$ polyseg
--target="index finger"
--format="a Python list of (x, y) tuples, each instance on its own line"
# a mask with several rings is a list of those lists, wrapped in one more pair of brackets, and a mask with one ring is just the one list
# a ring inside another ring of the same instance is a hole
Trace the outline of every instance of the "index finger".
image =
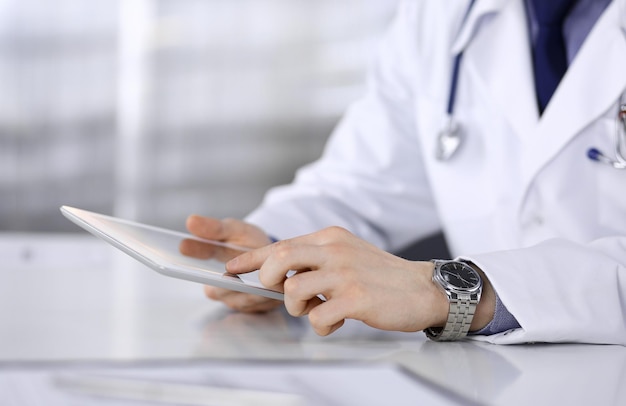
[(275, 244), (271, 244), (266, 246), (246, 252), (228, 261), (225, 265), (227, 271), (234, 274), (247, 273), (260, 269), (263, 264), (271, 253)]
[(232, 259), (225, 264), (226, 270), (231, 273), (236, 274), (246, 273), (259, 270), (259, 279), (262, 285), (270, 289), (283, 292), (283, 283), (287, 277), (288, 269), (283, 272), (280, 268), (277, 271), (269, 272), (262, 270), (265, 264), (276, 249), (275, 243), (255, 250), (246, 252)]
[[(304, 245), (309, 246), (319, 244), (319, 233), (313, 233), (289, 239), (280, 241), (252, 250), (240, 255), (226, 263), (226, 269), (230, 272), (236, 274), (241, 273), (245, 273), (260, 269), (267, 260), (270, 255), (276, 255), (282, 259), (286, 259), (293, 256), (293, 251), (295, 247)], [(304, 266), (296, 269), (301, 269), (307, 266)]]
[(262, 284), (267, 288), (282, 291), (282, 285), (292, 271), (313, 271), (319, 269), (326, 261), (325, 257), (319, 252), (320, 248), (317, 244), (307, 243), (307, 239), (300, 238), (281, 241), (262, 248), (247, 252), (233, 259), (226, 264), (226, 269), (232, 273), (241, 273), (248, 272), (259, 269), (259, 278)]

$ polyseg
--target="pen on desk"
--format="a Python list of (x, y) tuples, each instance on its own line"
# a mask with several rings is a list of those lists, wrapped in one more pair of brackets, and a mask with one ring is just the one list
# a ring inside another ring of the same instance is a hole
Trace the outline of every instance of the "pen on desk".
[(120, 378), (104, 376), (88, 375), (60, 374), (53, 377), (53, 385), (62, 390), (78, 394), (130, 400), (145, 401), (161, 403), (201, 406), (226, 406), (231, 405), (244, 406), (248, 405), (297, 406), (305, 406), (305, 401), (301, 396), (294, 394), (254, 390), (205, 386), (197, 384), (187, 384), (152, 381), (130, 378)]

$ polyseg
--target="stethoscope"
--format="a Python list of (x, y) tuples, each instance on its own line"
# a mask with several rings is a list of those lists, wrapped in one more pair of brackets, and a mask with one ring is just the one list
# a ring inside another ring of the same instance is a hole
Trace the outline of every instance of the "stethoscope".
[[(463, 135), (459, 124), (454, 117), (454, 109), (458, 83), (458, 79), (460, 67), (463, 56), (463, 50), (454, 57), (452, 74), (450, 82), (450, 89), (448, 98), (446, 114), (447, 120), (443, 129), (438, 133), (435, 154), (437, 160), (442, 161), (447, 161), (457, 152), (463, 141)], [(472, 0), (469, 7), (471, 9), (473, 2)], [(467, 14), (469, 14), (469, 8)]]
[[(454, 117), (454, 112), (455, 100), (457, 92), (459, 72), (464, 52), (460, 51), (454, 58), (450, 83), (450, 87), (447, 105), (446, 115), (447, 119), (444, 128), (438, 134), (437, 138), (435, 156), (438, 161), (447, 161), (457, 152), (463, 141), (463, 135), (459, 124)], [(471, 0), (465, 13), (464, 20), (464, 24), (476, 0)]]
[[(455, 56), (453, 63), (447, 107), (447, 120), (444, 127), (438, 134), (437, 138), (435, 156), (438, 161), (447, 161), (456, 153), (463, 142), (463, 133), (461, 127), (454, 117), (454, 108), (458, 84), (459, 72), (463, 56), (463, 50)], [(587, 152), (587, 157), (593, 161), (606, 164), (616, 169), (626, 169), (626, 95), (623, 95), (619, 105), (616, 123), (616, 129), (614, 149), (615, 160), (611, 158), (594, 147), (589, 148)], [(466, 18), (473, 5), (475, 0), (472, 0), (465, 15)]]

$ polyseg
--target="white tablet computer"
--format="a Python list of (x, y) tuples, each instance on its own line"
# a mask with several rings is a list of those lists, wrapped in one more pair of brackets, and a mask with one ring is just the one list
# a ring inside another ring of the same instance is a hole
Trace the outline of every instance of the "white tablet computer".
[(254, 294), (274, 299), (283, 300), (283, 293), (267, 289), (261, 285), (254, 272), (239, 276), (226, 272), (224, 263), (247, 249), (233, 245), (199, 238), (193, 235), (134, 222), (62, 205), (61, 211), (66, 217), (84, 229), (107, 242), (160, 273), (169, 276), (236, 291)]

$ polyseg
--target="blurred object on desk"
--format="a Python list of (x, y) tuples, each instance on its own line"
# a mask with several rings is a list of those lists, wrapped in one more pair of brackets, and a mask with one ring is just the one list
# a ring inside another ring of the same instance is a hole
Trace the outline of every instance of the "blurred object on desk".
[(2, 259), (0, 271), (8, 272), (12, 269), (29, 268), (35, 268), (53, 269), (80, 266), (85, 268), (94, 267), (107, 267), (110, 263), (110, 248), (103, 246), (102, 242), (94, 238), (87, 238), (85, 234), (24, 233), (18, 233), (0, 232), (0, 255)]

